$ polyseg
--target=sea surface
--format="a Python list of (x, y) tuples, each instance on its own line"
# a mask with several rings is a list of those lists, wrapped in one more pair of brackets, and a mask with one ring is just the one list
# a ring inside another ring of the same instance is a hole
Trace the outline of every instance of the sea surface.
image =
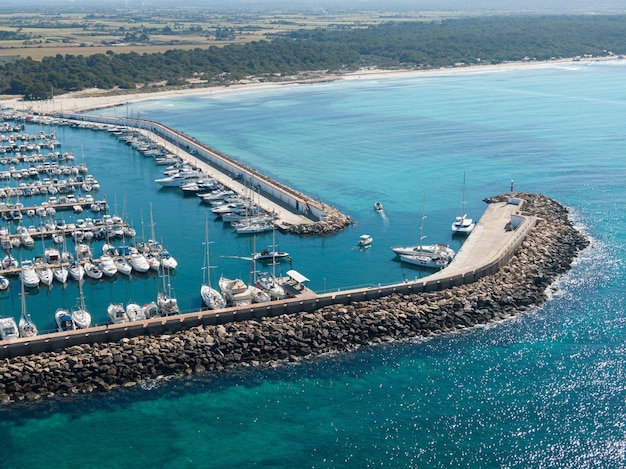
[[(292, 256), (292, 267), (310, 279), (309, 286), (317, 291), (396, 282), (428, 274), (395, 262), (389, 247), (418, 242), (421, 230), (427, 242), (444, 242), (458, 250), (463, 240), (451, 237), (450, 224), (462, 209), (477, 220), (486, 208), (482, 198), (514, 190), (544, 193), (569, 207), (576, 225), (591, 237), (592, 244), (551, 290), (549, 302), (512, 320), (428, 340), (402, 342), (321, 357), (298, 364), (173, 380), (168, 377), (105, 395), (74, 396), (66, 400), (0, 407), (1, 467), (33, 467), (421, 467), (624, 467), (626, 463), (626, 270), (624, 263), (626, 244), (626, 61), (609, 61), (378, 79), (365, 77), (331, 83), (284, 86), (153, 100), (102, 110), (100, 114), (152, 119), (176, 128), (349, 215), (356, 225), (327, 237), (298, 237), (276, 233), (276, 244)], [(64, 151), (73, 151), (102, 185), (95, 198), (106, 197), (111, 211), (132, 222), (141, 238), (154, 233), (180, 262), (169, 281), (183, 310), (199, 309), (206, 207), (174, 190), (160, 189), (155, 182), (161, 168), (105, 131), (54, 128)], [(209, 232), (213, 283), (221, 275), (249, 279), (251, 252), (272, 244), (272, 233), (244, 238), (211, 217)], [(163, 280), (154, 275), (84, 284), (86, 302), (96, 322), (105, 322), (108, 302), (151, 301)], [(78, 293), (76, 283), (28, 292), (26, 306), (41, 329), (53, 329), (55, 308), (74, 306)], [(17, 283), (0, 300), (0, 314), (19, 316), (21, 305)], [(355, 247), (364, 232), (375, 238), (369, 250)], [(376, 200), (384, 205), (383, 215), (373, 211)]]

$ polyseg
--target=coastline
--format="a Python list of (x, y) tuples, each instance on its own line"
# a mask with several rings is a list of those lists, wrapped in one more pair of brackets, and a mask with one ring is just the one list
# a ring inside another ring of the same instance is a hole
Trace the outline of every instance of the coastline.
[(369, 68), (343, 74), (334, 74), (324, 75), (320, 73), (315, 78), (294, 78), (279, 82), (260, 82), (240, 83), (227, 86), (195, 87), (185, 89), (128, 93), (89, 89), (57, 96), (53, 100), (37, 101), (22, 101), (20, 97), (14, 96), (3, 99), (0, 95), (0, 105), (4, 108), (9, 108), (20, 111), (46, 114), (56, 112), (82, 112), (154, 99), (165, 99), (183, 96), (202, 95), (233, 92), (243, 90), (253, 90), (345, 80), (400, 78), (421, 76), (425, 77), (475, 73), (493, 73), (531, 67), (549, 67), (575, 63), (580, 64), (620, 59), (616, 56), (583, 58), (575, 62), (572, 58), (558, 59), (546, 61), (527, 61), (511, 62), (494, 65), (476, 65), (420, 70), (389, 70)]

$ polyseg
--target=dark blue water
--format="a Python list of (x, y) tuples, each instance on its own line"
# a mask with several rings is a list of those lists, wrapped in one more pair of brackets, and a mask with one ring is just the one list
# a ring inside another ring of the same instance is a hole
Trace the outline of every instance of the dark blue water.
[[(485, 208), (482, 198), (507, 191), (512, 179), (516, 190), (546, 193), (571, 208), (574, 220), (594, 241), (569, 274), (560, 280), (550, 301), (541, 308), (507, 322), (418, 343), (409, 342), (319, 358), (309, 363), (166, 383), (24, 409), (7, 409), (2, 418), (3, 467), (82, 466), (338, 467), (623, 467), (625, 450), (624, 244), (626, 87), (623, 79), (626, 63), (618, 62), (379, 80), (362, 80), (153, 100), (102, 112), (108, 115), (133, 113), (177, 128), (303, 192), (319, 197), (353, 217), (357, 226), (321, 239), (278, 235), (280, 248), (291, 252), (295, 268), (311, 279), (311, 287), (319, 291), (380, 282), (387, 283), (424, 274), (393, 262), (389, 247), (418, 237), (422, 196), (426, 193), (425, 233), (429, 241), (451, 242), (450, 225), (459, 208), (465, 172), (467, 212), (478, 219)], [(180, 267), (171, 281), (183, 308), (198, 308), (205, 210), (195, 199), (156, 187), (157, 167), (106, 133), (65, 128), (58, 131), (66, 150), (84, 151), (86, 163), (102, 185), (100, 192), (121, 213), (124, 206), (139, 232), (141, 218), (148, 228), (151, 202), (156, 233), (179, 260)], [(216, 222), (210, 226), (215, 274), (247, 277), (252, 243)], [(96, 311), (110, 296), (144, 301), (153, 294), (156, 278), (91, 284), (86, 290), (88, 305)], [(75, 302), (76, 286), (37, 292), (27, 300), (50, 316), (59, 301)], [(360, 234), (371, 233), (375, 242), (365, 253), (354, 248)], [(19, 302), (13, 287), (1, 308), (19, 313)], [(372, 206), (377, 199), (385, 205), (385, 216), (375, 213)], [(271, 244), (271, 234), (256, 238), (256, 244)], [(35, 441), (38, 451), (24, 453), (23, 449)]]

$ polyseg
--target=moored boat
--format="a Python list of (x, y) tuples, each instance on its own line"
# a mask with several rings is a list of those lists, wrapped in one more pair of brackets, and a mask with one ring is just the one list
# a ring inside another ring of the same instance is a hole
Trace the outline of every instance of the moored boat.
[(55, 320), (57, 325), (57, 329), (59, 332), (63, 332), (77, 329), (76, 328), (76, 325), (69, 312), (66, 309), (58, 308), (55, 314)]
[(222, 276), (218, 283), (224, 297), (228, 303), (238, 306), (251, 304), (252, 300), (252, 294), (245, 282), (240, 279), (230, 279)]

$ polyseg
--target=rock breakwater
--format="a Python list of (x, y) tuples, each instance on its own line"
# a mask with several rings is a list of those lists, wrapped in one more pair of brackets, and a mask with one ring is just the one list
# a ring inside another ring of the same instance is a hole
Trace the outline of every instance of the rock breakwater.
[[(568, 270), (578, 253), (588, 245), (588, 240), (573, 227), (566, 208), (549, 198), (536, 194), (514, 194), (525, 200), (524, 210), (537, 216), (538, 221), (508, 264), (498, 272), (474, 283), (436, 292), (407, 295), (396, 294), (370, 301), (355, 302), (349, 305), (332, 305), (310, 313), (303, 313), (211, 326), (200, 326), (176, 334), (127, 338), (118, 342), (78, 345), (56, 352), (17, 357), (0, 361), (0, 401), (35, 400), (48, 396), (108, 391), (115, 387), (131, 385), (160, 376), (185, 375), (216, 372), (249, 365), (262, 366), (281, 361), (296, 361), (309, 356), (334, 351), (348, 351), (360, 346), (449, 332), (507, 318), (541, 304), (547, 300), (546, 290), (557, 277)], [(489, 198), (487, 202), (505, 201), (508, 195)]]

